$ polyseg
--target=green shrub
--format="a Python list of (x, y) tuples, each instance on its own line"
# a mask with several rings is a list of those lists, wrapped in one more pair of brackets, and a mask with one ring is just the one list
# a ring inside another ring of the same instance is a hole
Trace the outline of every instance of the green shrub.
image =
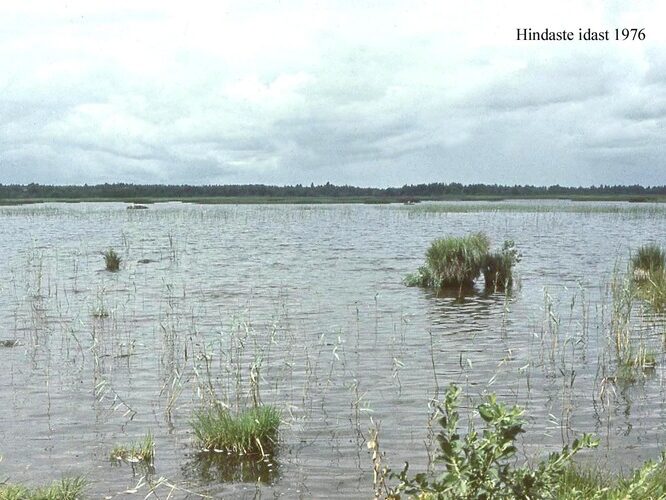
[(407, 477), (408, 463), (400, 475), (392, 475), (400, 480), (400, 484), (388, 493), (390, 498), (399, 498), (402, 493), (420, 498), (483, 499), (510, 499), (553, 498), (559, 482), (566, 471), (572, 457), (580, 450), (597, 446), (598, 440), (586, 434), (573, 442), (571, 448), (565, 446), (561, 452), (553, 453), (534, 468), (527, 466), (515, 467), (512, 460), (516, 454), (515, 440), (524, 430), (523, 410), (516, 406), (509, 408), (497, 402), (495, 396), (491, 395), (477, 407), (480, 416), (486, 424), (482, 434), (470, 422), (467, 434), (463, 438), (458, 431), (459, 416), (457, 409), (460, 389), (452, 384), (447, 391), (444, 404), (440, 409), (442, 416), (439, 420), (442, 429), (438, 435), (440, 451), (435, 460), (444, 464), (445, 470), (438, 474), (418, 474), (413, 478)]
[(119, 270), (121, 259), (113, 249), (110, 249), (103, 253), (105, 261), (106, 270), (108, 271), (115, 272)]
[(499, 290), (504, 290), (510, 287), (513, 282), (513, 276), (512, 272), (514, 265), (520, 261), (521, 257), (512, 240), (505, 241), (501, 250), (488, 254), (483, 267), (483, 272), (486, 289)]
[(204, 449), (214, 451), (224, 451), (228, 453), (255, 455), (254, 454), (264, 455), (271, 454), (277, 440), (277, 433), (281, 418), (278, 410), (272, 406), (266, 405), (256, 407), (245, 411), (236, 416), (232, 415), (227, 409), (218, 406), (198, 412), (191, 423), (198, 442)]
[(82, 493), (86, 485), (86, 481), (82, 478), (77, 477), (73, 478), (67, 478), (54, 482), (48, 486), (33, 489), (20, 485), (0, 484), (0, 500), (76, 500), (82, 498)]

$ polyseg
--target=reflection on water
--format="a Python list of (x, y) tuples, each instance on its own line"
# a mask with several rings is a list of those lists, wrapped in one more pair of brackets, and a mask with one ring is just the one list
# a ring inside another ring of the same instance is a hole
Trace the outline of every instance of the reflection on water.
[(182, 468), (183, 475), (189, 479), (194, 479), (204, 483), (237, 482), (271, 484), (276, 482), (279, 477), (280, 471), (279, 457), (275, 454), (269, 457), (245, 456), (224, 453), (202, 452), (189, 459)]
[[(665, 212), (660, 208), (622, 204), (588, 205), (550, 202), (533, 209), (527, 201), (516, 208), (458, 204), (454, 208), (409, 210), (401, 206), (204, 206), (159, 203), (146, 210), (126, 210), (124, 204), (56, 204), (0, 209), (0, 233), (5, 251), (0, 266), (0, 448), (2, 475), (14, 482), (44, 482), (64, 475), (85, 474), (91, 494), (113, 496), (137, 484), (128, 467), (112, 467), (108, 460), (112, 446), (152, 432), (155, 439), (154, 477), (166, 478), (182, 490), (234, 497), (265, 495), (293, 497), (369, 498), (372, 494), (372, 466), (366, 443), (371, 418), (380, 423), (382, 448), (395, 471), (407, 460), (412, 471), (425, 470), (432, 447), (429, 408), (450, 382), (456, 382), (470, 399), (492, 391), (505, 403), (525, 406), (530, 420), (522, 443), (527, 456), (541, 456), (586, 431), (602, 436), (604, 447), (582, 458), (617, 469), (619, 455), (624, 469), (659, 454), (666, 443), (666, 407), (664, 343), (665, 319), (635, 303), (629, 318), (631, 344), (655, 355), (656, 367), (623, 376), (616, 361), (611, 325), (614, 312), (610, 287), (614, 269), (623, 269), (630, 251), (647, 242), (666, 244)], [(463, 294), (439, 294), (402, 285), (402, 278), (420, 266), (430, 241), (446, 235), (456, 236), (484, 230), (496, 245), (511, 238), (524, 256), (516, 269), (518, 279), (510, 294), (488, 293), (478, 287)], [(278, 407), (283, 417), (274, 464), (230, 456), (192, 455), (191, 413), (214, 400), (236, 409), (248, 408), (255, 398)], [(101, 252), (112, 246), (124, 261), (118, 274), (105, 272)]]

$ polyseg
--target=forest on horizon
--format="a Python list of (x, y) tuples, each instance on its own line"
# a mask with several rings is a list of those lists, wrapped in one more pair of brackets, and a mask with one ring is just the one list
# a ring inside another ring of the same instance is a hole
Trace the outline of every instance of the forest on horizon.
[(587, 197), (661, 197), (666, 196), (666, 186), (617, 185), (581, 186), (576, 187), (555, 185), (548, 186), (481, 184), (463, 184), (454, 182), (405, 185), (401, 187), (380, 188), (330, 184), (290, 185), (282, 186), (258, 184), (232, 185), (177, 185), (121, 183), (86, 185), (0, 184), (0, 199), (28, 200), (33, 199), (168, 199), (244, 197), (275, 198), (361, 198), (382, 200), (399, 199), (425, 199), (479, 197)]

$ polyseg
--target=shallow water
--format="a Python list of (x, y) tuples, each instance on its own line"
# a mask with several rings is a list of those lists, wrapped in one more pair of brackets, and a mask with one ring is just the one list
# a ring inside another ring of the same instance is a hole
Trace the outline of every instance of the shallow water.
[[(136, 486), (136, 498), (148, 495), (149, 485), (138, 482), (147, 471), (109, 462), (112, 446), (136, 441), (151, 430), (156, 442), (155, 470), (146, 478), (154, 484), (163, 478), (155, 493), (180, 499), (204, 494), (216, 497), (369, 498), (372, 494), (372, 464), (365, 441), (372, 419), (380, 424), (380, 442), (388, 464), (397, 470), (408, 460), (412, 471), (424, 470), (433, 450), (429, 401), (442, 395), (449, 382), (459, 383), (473, 405), (483, 393), (496, 392), (501, 400), (526, 406), (530, 425), (522, 440), (527, 457), (535, 459), (585, 431), (603, 437), (600, 449), (585, 453), (582, 459), (613, 468), (630, 467), (659, 454), (665, 444), (666, 410), (663, 345), (664, 321), (637, 303), (632, 313), (633, 342), (656, 353), (657, 367), (630, 384), (617, 379), (610, 339), (611, 299), (609, 288), (614, 269), (624, 270), (631, 250), (650, 241), (666, 246), (666, 208), (650, 204), (543, 202), (512, 202), (510, 210), (502, 204), (456, 203), (454, 211), (420, 205), (235, 206), (159, 204), (142, 211), (126, 210), (124, 204), (53, 204), (0, 208), (0, 233), (6, 258), (0, 262), (0, 340), (18, 340), (16, 347), (0, 347), (0, 477), (36, 485), (72, 473), (86, 476), (91, 498), (114, 496)], [(426, 247), (437, 237), (485, 231), (496, 245), (513, 238), (524, 257), (517, 267), (518, 283), (511, 295), (474, 293), (461, 300), (403, 286), (401, 279), (421, 265)], [(250, 368), (259, 368), (261, 400), (279, 406), (283, 415), (278, 452), (269, 468), (249, 462), (215, 464), (198, 455), (189, 425), (192, 412), (213, 396), (234, 407), (250, 404)], [(101, 252), (112, 246), (124, 259), (119, 273), (106, 273)]]

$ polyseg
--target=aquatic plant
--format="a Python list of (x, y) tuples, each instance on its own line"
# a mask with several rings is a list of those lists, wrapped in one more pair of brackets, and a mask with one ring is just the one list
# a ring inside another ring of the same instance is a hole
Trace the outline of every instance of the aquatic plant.
[(513, 268), (516, 263), (520, 262), (521, 256), (512, 240), (506, 240), (503, 245), (502, 249), (488, 254), (482, 268), (486, 289), (495, 290), (504, 290), (512, 286), (513, 280)]
[(479, 275), (486, 258), (490, 244), (488, 237), (483, 232), (464, 237), (452, 237), (439, 239), (433, 242), (426, 253), (426, 264), (431, 272), (436, 288), (440, 288), (460, 286), (471, 286), (473, 282)]
[(409, 285), (415, 285), (437, 289), (461, 287), (471, 287), (474, 281), (480, 274), (488, 253), (490, 243), (488, 237), (481, 232), (463, 237), (448, 237), (435, 240), (428, 249), (426, 253), (426, 264), (419, 269), (418, 273), (407, 277), (405, 283)]
[(640, 247), (631, 260), (632, 275), (636, 290), (636, 295), (649, 304), (652, 308), (658, 312), (666, 310), (666, 252), (655, 244), (648, 244)]
[(632, 258), (631, 261), (635, 279), (642, 280), (648, 278), (650, 274), (663, 271), (666, 266), (666, 253), (657, 244), (648, 244), (640, 247)]
[(400, 498), (401, 493), (419, 498), (494, 499), (507, 498), (551, 498), (574, 455), (583, 449), (596, 447), (599, 441), (587, 433), (559, 452), (552, 453), (533, 468), (528, 465), (517, 467), (512, 463), (517, 451), (515, 444), (518, 435), (524, 431), (525, 420), (523, 416), (524, 410), (516, 406), (509, 408), (497, 401), (494, 395), (488, 396), (484, 402), (477, 406), (477, 411), (485, 423), (485, 429), (480, 434), (470, 421), (466, 436), (460, 436), (458, 429), (459, 415), (457, 409), (460, 389), (451, 383), (447, 391), (443, 405), (439, 409), (441, 416), (438, 421), (442, 428), (437, 437), (440, 449), (436, 461), (444, 464), (445, 470), (439, 473), (429, 474), (421, 473), (412, 478), (408, 477), (408, 463), (400, 474), (391, 476), (400, 480), (399, 485), (389, 491), (388, 498)]
[(666, 268), (649, 273), (648, 278), (639, 283), (638, 290), (638, 296), (647, 302), (655, 311), (659, 312), (666, 311)]
[(110, 248), (102, 254), (104, 257), (106, 270), (111, 272), (115, 272), (119, 270), (121, 259), (114, 250)]
[(456, 288), (471, 288), (476, 280), (483, 272), (486, 289), (503, 290), (509, 287), (513, 281), (512, 270), (515, 264), (520, 261), (520, 255), (513, 241), (509, 240), (505, 241), (502, 249), (491, 253), (489, 238), (483, 233), (477, 233), (464, 237), (452, 237), (442, 238), (434, 241), (426, 252), (426, 262), (416, 272), (405, 277), (404, 282), (407, 286), (418, 286), (438, 290)]
[(281, 418), (280, 413), (275, 407), (268, 405), (258, 406), (242, 412), (235, 416), (227, 409), (218, 405), (213, 407), (197, 412), (191, 424), (199, 444), (203, 449), (211, 451), (223, 451), (229, 453), (252, 455), (257, 454), (264, 456), (271, 453), (277, 441), (277, 433)]
[(64, 478), (47, 486), (35, 488), (29, 488), (23, 485), (9, 484), (0, 484), (0, 500), (76, 500), (80, 498), (87, 482), (81, 477), (75, 477), (73, 478)]
[(148, 433), (143, 439), (143, 440), (128, 446), (123, 446), (119, 445), (114, 447), (110, 454), (111, 460), (118, 461), (124, 461), (133, 463), (142, 462), (148, 464), (152, 464), (154, 460), (154, 449), (155, 447), (152, 433)]
[(611, 477), (598, 470), (591, 470), (573, 466), (569, 466), (561, 476), (557, 486), (555, 498), (563, 500), (592, 500), (621, 499), (661, 499), (666, 498), (666, 464), (663, 453), (658, 461), (649, 460), (627, 477)]

